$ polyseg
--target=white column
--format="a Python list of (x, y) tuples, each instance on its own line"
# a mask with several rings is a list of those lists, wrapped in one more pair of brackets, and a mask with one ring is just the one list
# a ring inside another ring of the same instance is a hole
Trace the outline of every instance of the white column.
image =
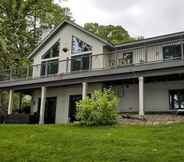
[(184, 58), (184, 49), (183, 45), (184, 45), (182, 41), (180, 42), (181, 46), (181, 57), (182, 61)]
[(139, 77), (139, 116), (144, 116), (144, 77), (140, 76), (142, 77)]
[(46, 87), (42, 86), (44, 87), (41, 87), (41, 100), (40, 111), (40, 115), (39, 124), (44, 124), (44, 117), (45, 109), (46, 95)]
[(87, 82), (83, 82), (82, 85), (82, 98), (84, 99), (87, 95), (87, 85), (88, 87)]
[(11, 115), (12, 114), (13, 106), (13, 89), (10, 89), (9, 92), (9, 98), (8, 111), (8, 115)]

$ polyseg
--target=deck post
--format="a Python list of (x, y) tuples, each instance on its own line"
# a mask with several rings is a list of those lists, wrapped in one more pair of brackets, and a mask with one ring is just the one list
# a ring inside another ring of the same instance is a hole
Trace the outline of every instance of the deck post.
[(13, 106), (13, 89), (10, 89), (9, 92), (9, 98), (8, 111), (8, 115), (11, 115), (12, 114)]
[(12, 67), (10, 68), (9, 79), (12, 80), (13, 78), (13, 71)]
[(87, 82), (83, 82), (82, 85), (82, 99), (86, 99), (85, 98), (87, 95), (87, 86), (88, 86)]
[(144, 78), (145, 77), (141, 76), (137, 79), (139, 79), (139, 116), (142, 117), (144, 116)]
[(43, 86), (41, 88), (41, 102), (40, 111), (40, 115), (39, 124), (44, 124), (44, 117), (45, 109), (46, 95), (46, 88), (47, 87)]
[(26, 80), (28, 80), (30, 76), (30, 69), (29, 64), (26, 69)]
[(67, 57), (66, 62), (66, 73), (70, 72), (69, 71), (69, 57)]
[(184, 45), (182, 41), (180, 42), (181, 48), (181, 59), (184, 60)]

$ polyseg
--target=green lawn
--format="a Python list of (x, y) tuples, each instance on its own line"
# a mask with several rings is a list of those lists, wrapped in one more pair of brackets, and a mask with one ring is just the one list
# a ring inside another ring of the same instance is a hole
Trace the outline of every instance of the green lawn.
[(135, 126), (125, 125), (109, 127), (105, 127), (89, 128), (69, 125), (65, 126), (38, 126), (24, 125), (20, 126), (16, 125), (4, 125), (0, 126), (0, 162), (184, 162), (184, 124), (172, 124), (174, 125), (146, 126)]

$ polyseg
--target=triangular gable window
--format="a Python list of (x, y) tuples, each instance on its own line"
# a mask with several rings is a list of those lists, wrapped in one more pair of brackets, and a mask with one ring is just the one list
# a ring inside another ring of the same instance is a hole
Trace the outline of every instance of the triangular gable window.
[(82, 54), (87, 52), (91, 52), (92, 50), (92, 46), (91, 46), (88, 44), (84, 42), (78, 38), (74, 36), (72, 38), (72, 54)]
[(59, 41), (58, 41), (42, 56), (42, 59), (47, 59), (57, 57), (59, 56), (59, 44), (60, 46)]

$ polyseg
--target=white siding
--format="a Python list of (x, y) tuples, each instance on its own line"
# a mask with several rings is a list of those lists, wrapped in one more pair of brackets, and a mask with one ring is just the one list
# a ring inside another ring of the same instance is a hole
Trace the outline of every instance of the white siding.
[[(85, 33), (70, 25), (66, 25), (39, 51), (34, 57), (34, 65), (41, 64), (41, 56), (50, 48), (54, 45), (56, 41), (60, 40), (60, 60), (65, 60), (68, 58), (71, 59), (71, 54), (72, 40), (72, 36), (75, 36), (92, 46), (92, 54), (94, 55), (98, 54), (103, 53), (103, 48), (105, 44), (101, 43), (101, 42)], [(94, 57), (93, 59), (93, 63), (92, 68), (102, 68), (103, 66), (103, 56), (99, 57)], [(63, 73), (66, 72), (66, 61), (65, 62), (61, 62), (59, 66), (59, 73)], [(40, 73), (40, 65), (39, 67), (35, 67), (33, 71), (33, 76), (35, 77), (39, 77)], [(68, 50), (68, 52), (64, 53), (63, 48), (67, 48)], [(69, 66), (70, 68), (70, 65)]]
[(142, 63), (146, 61), (145, 48), (139, 48), (141, 49), (137, 49), (133, 51), (133, 63), (136, 64)]
[[(172, 82), (164, 82), (144, 84), (144, 99), (145, 111), (149, 111), (153, 112), (162, 111), (164, 112), (169, 111), (169, 90), (176, 89), (184, 89), (184, 81), (176, 81)], [(123, 97), (120, 98), (120, 102), (118, 110), (122, 112), (130, 112), (128, 111), (138, 112), (138, 85), (136, 84), (132, 84), (134, 85), (128, 85), (128, 87), (125, 86), (124, 93)]]
[[(56, 115), (56, 123), (58, 124), (63, 123), (67, 123), (68, 121), (69, 102), (69, 96), (72, 95), (81, 95), (82, 93), (82, 83), (80, 87), (80, 85), (78, 86), (59, 87), (57, 88), (47, 88), (47, 97), (57, 97)], [(38, 107), (38, 103), (40, 96), (40, 90), (35, 90), (33, 94), (33, 103), (32, 108), (33, 112), (36, 112)], [(88, 87), (88, 93), (90, 93), (94, 91), (95, 90), (102, 89), (102, 84), (90, 84)]]
[(161, 46), (155, 46), (153, 47), (148, 47), (147, 50), (147, 55), (148, 53), (147, 58), (148, 60), (146, 61), (151, 62), (158, 61), (163, 59), (162, 48)]

